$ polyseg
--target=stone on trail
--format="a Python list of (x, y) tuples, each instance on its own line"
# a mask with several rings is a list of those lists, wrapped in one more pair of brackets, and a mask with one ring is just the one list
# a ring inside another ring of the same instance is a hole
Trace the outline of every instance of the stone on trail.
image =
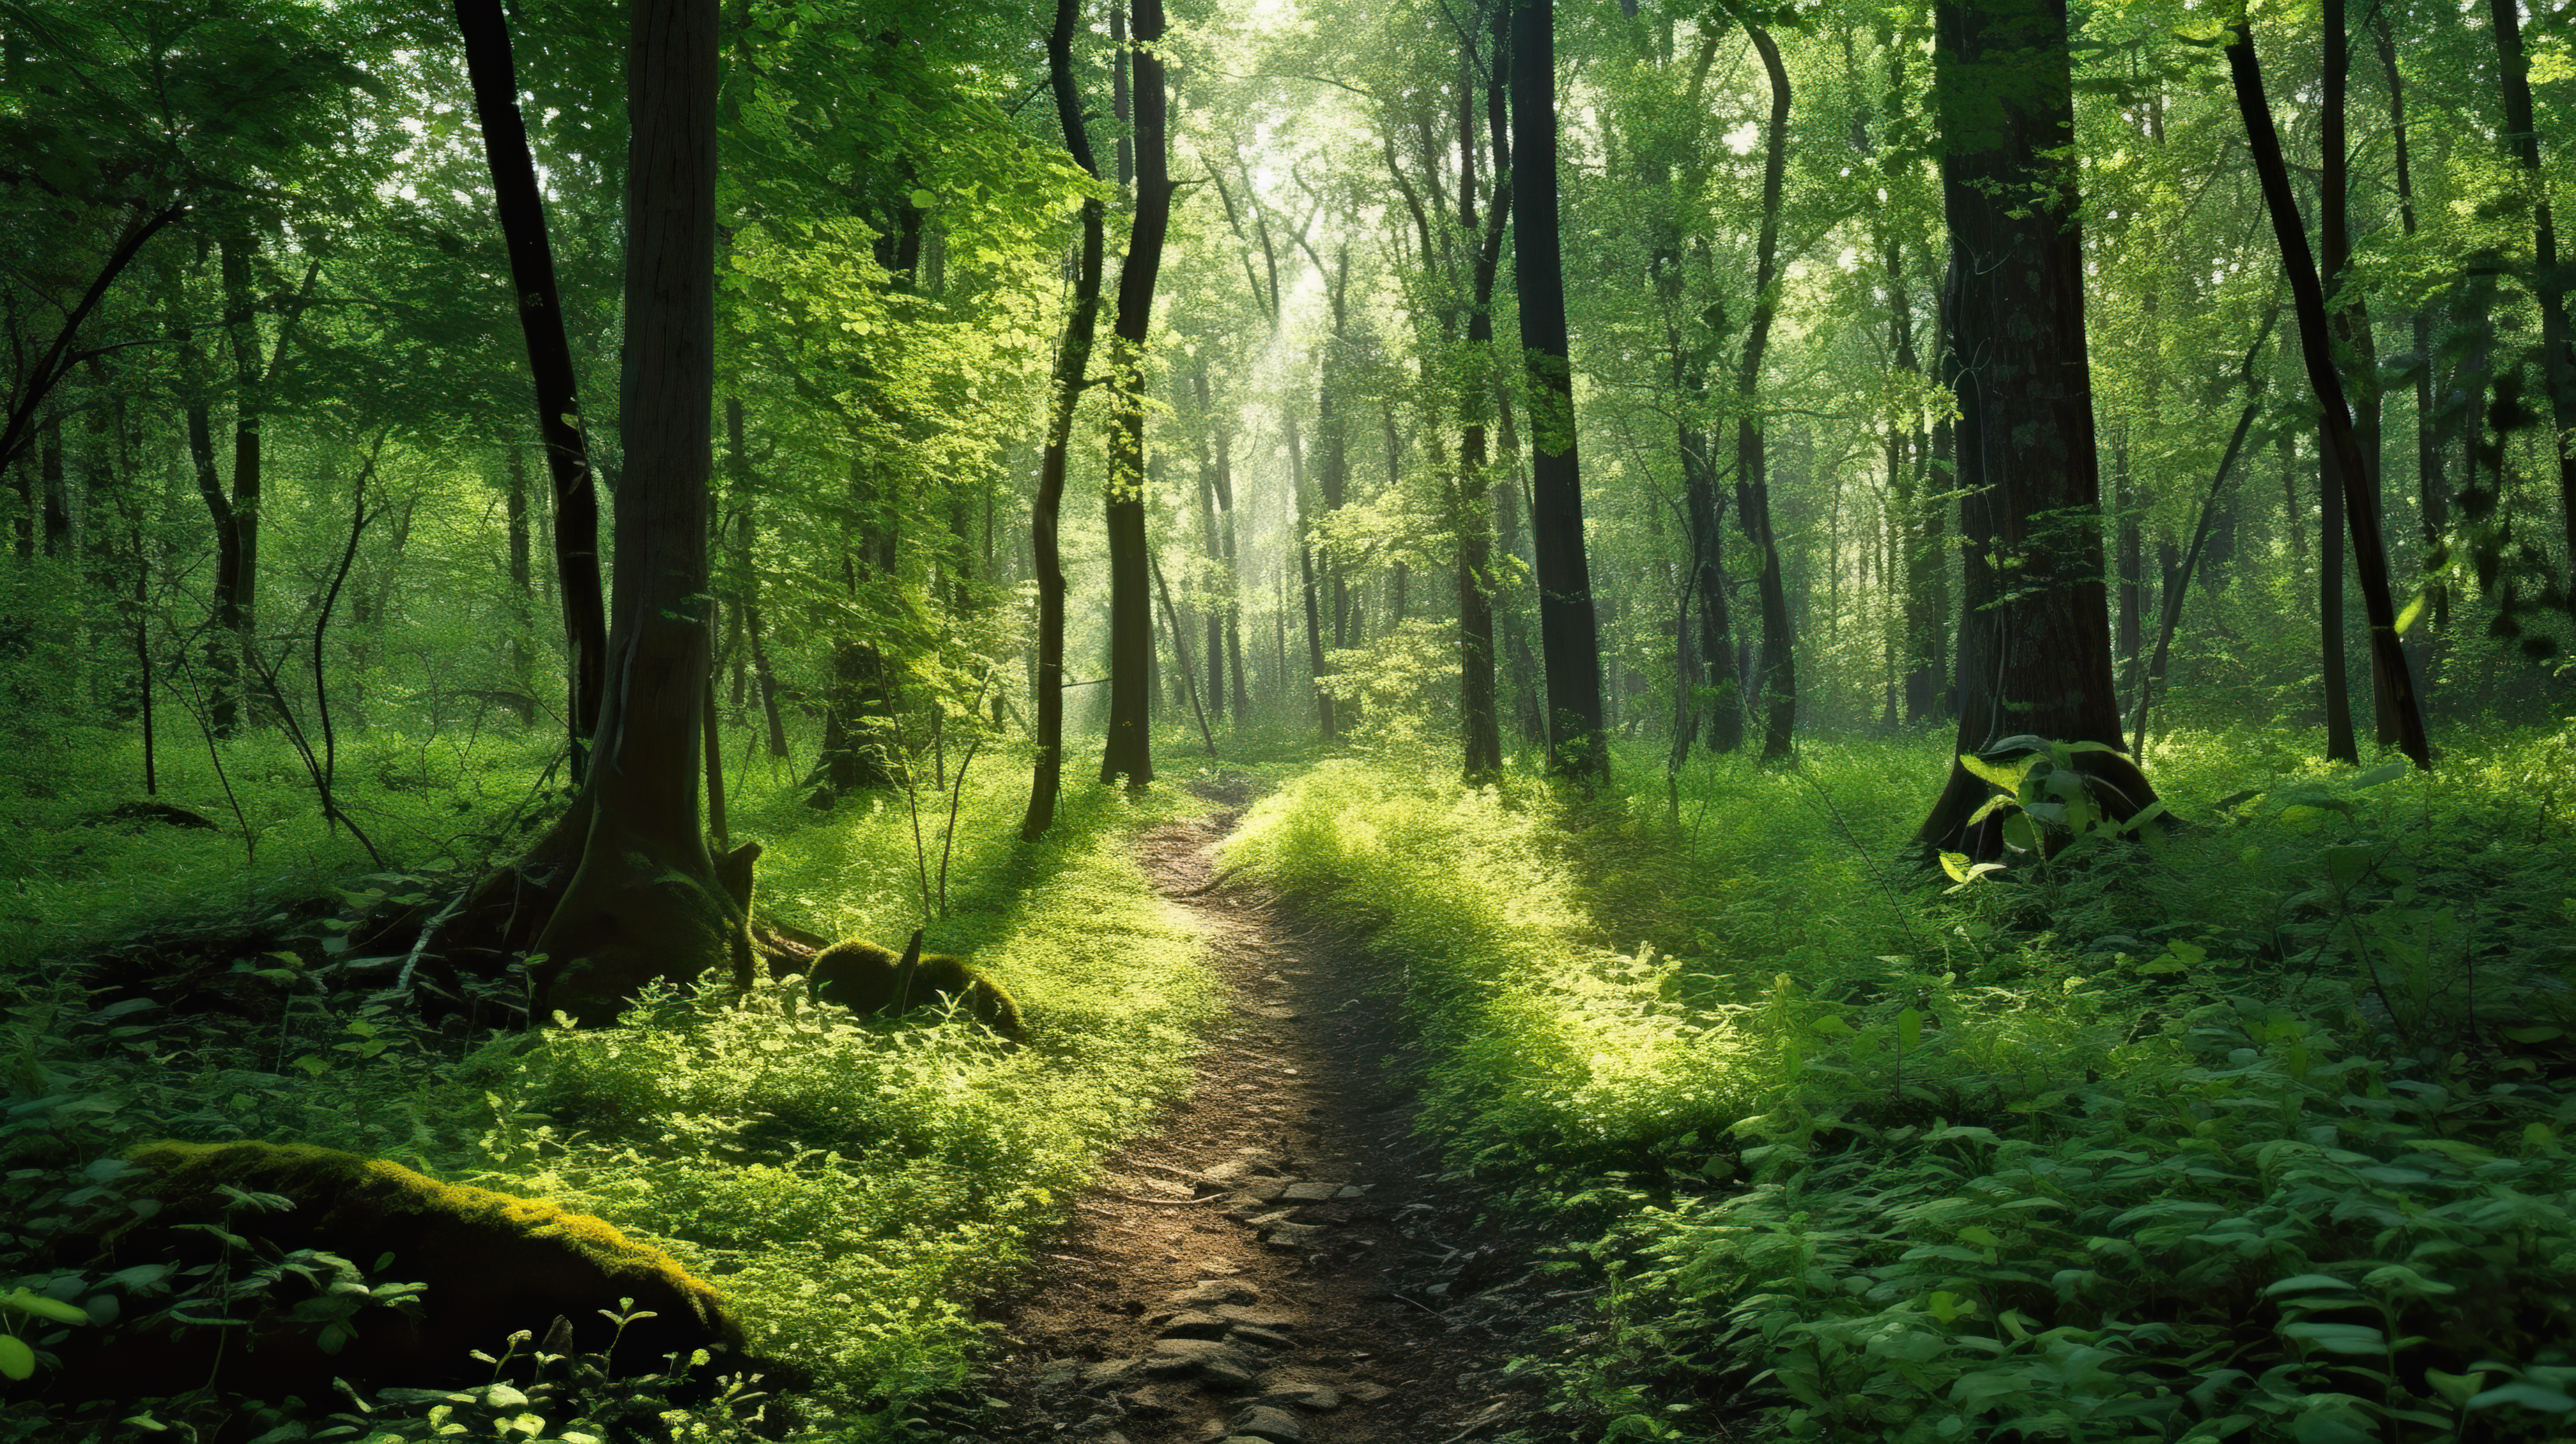
[(1158, 1330), (1158, 1336), (1165, 1339), (1218, 1339), (1224, 1336), (1229, 1326), (1229, 1321), (1219, 1316), (1192, 1310), (1174, 1314), (1162, 1323)]
[(1277, 1309), (1258, 1309), (1235, 1304), (1225, 1304), (1212, 1309), (1215, 1316), (1228, 1323), (1267, 1329), (1280, 1329), (1293, 1328), (1301, 1321), (1300, 1316), (1292, 1311)]
[(1346, 1387), (1343, 1391), (1351, 1400), (1364, 1404), (1377, 1402), (1387, 1397), (1393, 1392), (1388, 1386), (1374, 1382), (1361, 1382)]
[(1357, 1196), (1355, 1191), (1346, 1191), (1348, 1186), (1338, 1182), (1316, 1181), (1302, 1181), (1288, 1184), (1276, 1195), (1280, 1201), (1301, 1203), (1325, 1201), (1344, 1196)]
[(1343, 1392), (1329, 1385), (1314, 1383), (1286, 1383), (1269, 1386), (1263, 1396), (1263, 1402), (1278, 1405), (1289, 1405), (1316, 1411), (1328, 1411), (1338, 1408), (1343, 1402)]
[(1283, 1222), (1272, 1225), (1263, 1237), (1264, 1241), (1275, 1247), (1286, 1248), (1309, 1248), (1321, 1244), (1331, 1231), (1328, 1226)]
[(1167, 1302), (1178, 1308), (1185, 1309), (1256, 1303), (1260, 1297), (1258, 1290), (1247, 1284), (1231, 1279), (1207, 1279), (1192, 1288), (1169, 1296)]
[(1282, 1350), (1294, 1347), (1294, 1341), (1283, 1334), (1257, 1327), (1239, 1325), (1232, 1328), (1226, 1337), (1232, 1342), (1245, 1343), (1276, 1350)]
[(1200, 1339), (1162, 1339), (1155, 1342), (1153, 1355), (1143, 1362), (1146, 1373), (1164, 1376), (1198, 1376), (1221, 1384), (1247, 1386), (1253, 1382), (1254, 1370), (1251, 1360), (1242, 1350), (1220, 1341)]
[(1303, 1422), (1295, 1415), (1277, 1407), (1256, 1403), (1241, 1411), (1234, 1419), (1231, 1426), (1235, 1436), (1269, 1441), (1273, 1444), (1301, 1444), (1305, 1436)]

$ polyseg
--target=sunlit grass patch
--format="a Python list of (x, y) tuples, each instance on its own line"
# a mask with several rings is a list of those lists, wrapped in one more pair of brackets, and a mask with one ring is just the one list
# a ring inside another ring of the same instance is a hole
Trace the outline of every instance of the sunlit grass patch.
[[(1104, 789), (1072, 789), (1050, 839), (1035, 849), (991, 845), (988, 834), (1017, 826), (1015, 787), (970, 783), (960, 838), (969, 866), (952, 874), (952, 900), (975, 904), (931, 923), (931, 946), (967, 950), (1018, 998), (1031, 1029), (1027, 1046), (1011, 1049), (967, 1021), (861, 1019), (805, 998), (800, 977), (765, 982), (740, 1003), (726, 990), (657, 998), (616, 1029), (550, 1033), (519, 1075), (488, 1138), (496, 1186), (538, 1190), (660, 1238), (741, 1310), (755, 1347), (812, 1374), (827, 1409), (883, 1412), (960, 1383), (980, 1344), (971, 1305), (1023, 1259), (1032, 1235), (1061, 1217), (1105, 1150), (1144, 1127), (1161, 1102), (1183, 1086), (1214, 991), (1186, 917), (1153, 895), (1132, 856), (1135, 836), (1179, 805), (1167, 792), (1141, 802)], [(755, 820), (804, 826), (768, 834), (761, 895), (781, 909), (836, 896), (848, 901), (791, 920), (900, 943), (917, 916), (918, 860), (900, 807), (848, 808), (812, 822), (783, 810)], [(862, 879), (900, 866), (906, 879), (858, 892)]]

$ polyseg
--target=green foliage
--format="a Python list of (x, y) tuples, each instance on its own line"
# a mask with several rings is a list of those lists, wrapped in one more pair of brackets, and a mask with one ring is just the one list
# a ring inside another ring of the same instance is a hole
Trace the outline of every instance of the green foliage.
[[(1929, 893), (1893, 868), (1917, 812), (1871, 779), (1928, 772), (1899, 746), (1811, 747), (1802, 774), (1686, 771), (1673, 795), (1584, 803), (1520, 784), (1474, 793), (1351, 763), (1318, 768), (1257, 809), (1233, 857), (1369, 936), (1434, 1044), (1429, 1112), (1459, 1166), (1524, 1179), (1523, 1200), (1591, 1233), (1575, 1262), (1600, 1282), (1600, 1315), (1545, 1365), (1562, 1425), (1582, 1438), (1718, 1439), (1747, 1424), (1787, 1438), (2158, 1440), (2555, 1439), (2576, 1402), (2564, 1340), (2576, 1317), (2576, 1235), (2560, 1202), (2576, 1185), (2566, 902), (2576, 867), (2559, 801), (2566, 747), (2553, 734), (2450, 760), (2438, 778), (2398, 766), (2324, 771), (2272, 738), (2177, 735), (2160, 789), (2190, 824), (2160, 850), (2061, 851), (2048, 887), (2001, 881)], [(2072, 802), (2046, 784), (2066, 760), (2049, 751), (1995, 780), (2020, 807)], [(1602, 937), (1655, 938), (1630, 955)]]
[[(749, 997), (649, 995), (618, 1029), (545, 1033), (541, 1045), (488, 1091), (483, 1149), (495, 1186), (541, 1194), (651, 1236), (719, 1289), (744, 1321), (753, 1349), (811, 1374), (824, 1412), (901, 1414), (908, 1403), (960, 1382), (980, 1336), (970, 1304), (1023, 1257), (1030, 1236), (1057, 1220), (1104, 1150), (1131, 1133), (1180, 1082), (1209, 993), (1196, 942), (1153, 903), (1128, 853), (1134, 830), (1155, 818), (1108, 789), (1073, 792), (1048, 843), (1032, 852), (996, 845), (1015, 813), (1017, 778), (969, 792), (962, 865), (968, 907), (932, 927), (934, 941), (957, 939), (1021, 1002), (1031, 1041), (1011, 1050), (983, 1030), (924, 1019), (868, 1019), (806, 997), (801, 976), (762, 982)], [(787, 798), (778, 812), (806, 829), (773, 838), (761, 866), (765, 899), (826, 895), (843, 870), (882, 857), (909, 873), (910, 832), (899, 808), (813, 826)], [(888, 934), (914, 918), (898, 881), (873, 913), (839, 915)]]

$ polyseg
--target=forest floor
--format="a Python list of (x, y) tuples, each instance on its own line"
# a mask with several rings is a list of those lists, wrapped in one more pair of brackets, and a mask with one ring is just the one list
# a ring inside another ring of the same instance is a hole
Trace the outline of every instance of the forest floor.
[(1042, 1254), (1026, 1289), (989, 1310), (1005, 1344), (982, 1389), (1006, 1408), (992, 1438), (1115, 1444), (1354, 1444), (1398, 1439), (1438, 1444), (1542, 1427), (1535, 1383), (1505, 1371), (1511, 1359), (1547, 1351), (1549, 1326), (1577, 1317), (1588, 1293), (1539, 1268), (1542, 1239), (1500, 1217), (1492, 1194), (1443, 1178), (1437, 1143), (1415, 1134), (1408, 1033), (1382, 969), (1262, 888), (1219, 882), (1212, 857), (1237, 811), (1148, 833), (1140, 856), (1159, 892), (1204, 932), (1231, 1011), (1210, 1042), (1192, 1091), (1147, 1135), (1105, 1160), (1104, 1177)]

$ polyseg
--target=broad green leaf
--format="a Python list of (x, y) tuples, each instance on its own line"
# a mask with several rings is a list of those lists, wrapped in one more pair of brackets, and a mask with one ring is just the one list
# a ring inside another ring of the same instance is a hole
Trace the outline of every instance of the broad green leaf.
[(2531, 1383), (2518, 1381), (2478, 1393), (2467, 1401), (2466, 1407), (2471, 1410), (2483, 1410), (2502, 1404), (2513, 1404), (2550, 1413), (2566, 1413), (2576, 1409), (2576, 1398), (2562, 1391)]
[(2263, 1290), (2269, 1296), (2325, 1290), (2349, 1291), (2353, 1286), (2348, 1280), (2319, 1273), (2308, 1273), (2276, 1281)]
[(2024, 759), (2008, 764), (1989, 763), (1973, 754), (1961, 753), (1958, 758), (1960, 765), (1973, 774), (2008, 793), (2017, 792), (2023, 777), (2036, 759)]
[(2368, 846), (2343, 845), (2329, 847), (2324, 850), (2323, 857), (2329, 875), (2337, 885), (2345, 887), (2356, 885), (2369, 875), (2378, 851)]
[(32, 1349), (23, 1341), (13, 1335), (0, 1335), (0, 1374), (12, 1380), (22, 1381), (31, 1377), (35, 1369), (35, 1361)]
[(1939, 861), (1945, 872), (1954, 882), (1963, 884), (1969, 880), (1968, 868), (1970, 860), (1967, 854), (1959, 852), (1943, 851), (1939, 853)]

